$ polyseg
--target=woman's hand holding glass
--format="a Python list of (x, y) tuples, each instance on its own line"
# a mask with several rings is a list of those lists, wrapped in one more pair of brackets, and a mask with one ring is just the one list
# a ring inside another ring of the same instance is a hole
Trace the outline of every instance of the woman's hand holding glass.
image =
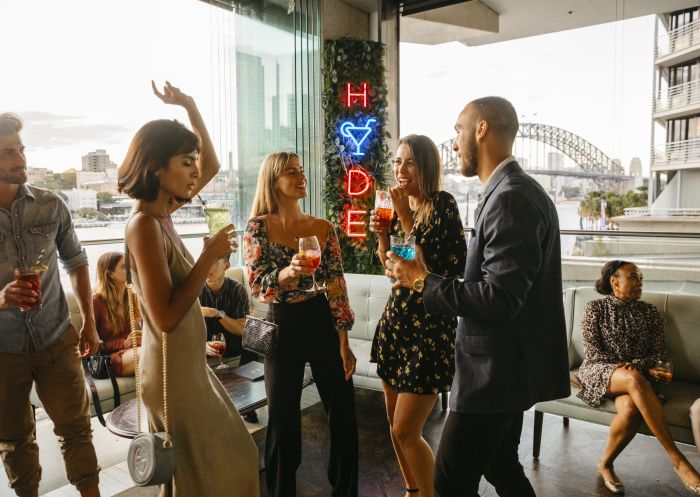
[(657, 380), (666, 383), (671, 383), (673, 375), (673, 366), (670, 360), (663, 361), (659, 360), (653, 368), (649, 370), (649, 374)]
[(203, 254), (206, 253), (211, 255), (213, 261), (217, 259), (228, 255), (236, 251), (238, 245), (235, 239), (235, 233), (233, 225), (228, 225), (216, 234), (205, 239), (204, 242)]

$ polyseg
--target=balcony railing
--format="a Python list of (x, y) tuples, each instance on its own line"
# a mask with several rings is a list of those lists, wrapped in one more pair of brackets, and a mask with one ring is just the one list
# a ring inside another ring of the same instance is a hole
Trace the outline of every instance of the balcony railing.
[(700, 45), (700, 19), (699, 19), (669, 32), (661, 34), (657, 37), (655, 45), (655, 57), (657, 58), (672, 54), (694, 46)]
[(700, 105), (700, 80), (696, 80), (686, 83), (670, 87), (666, 92), (658, 92), (654, 101), (653, 113), (659, 112), (677, 110), (692, 105)]
[(673, 217), (700, 217), (700, 208), (658, 208), (638, 207), (624, 208), (624, 215), (637, 217), (650, 216)]
[(694, 139), (681, 141), (670, 142), (652, 147), (652, 165), (657, 166), (666, 164), (670, 165), (672, 164), (679, 165), (690, 162), (700, 161), (700, 139)]

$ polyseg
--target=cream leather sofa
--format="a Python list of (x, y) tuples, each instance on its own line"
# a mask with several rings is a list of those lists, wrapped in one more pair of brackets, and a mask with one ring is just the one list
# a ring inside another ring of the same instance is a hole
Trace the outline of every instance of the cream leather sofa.
[[(644, 292), (641, 299), (656, 306), (664, 323), (667, 347), (674, 366), (674, 380), (666, 389), (668, 400), (664, 407), (664, 412), (673, 438), (680, 442), (694, 444), (689, 417), (689, 409), (694, 400), (700, 397), (700, 296), (694, 295), (664, 292)], [(591, 407), (575, 396), (579, 390), (572, 385), (572, 394), (564, 399), (539, 403), (535, 407), (535, 415), (533, 445), (533, 457), (539, 457), (543, 413), (555, 414), (564, 417), (564, 423), (568, 426), (568, 419), (572, 418), (608, 426), (615, 415), (615, 406), (613, 401), (607, 400), (598, 408)], [(567, 331), (569, 342), (569, 366), (572, 373), (577, 371), (585, 356), (580, 326), (584, 307), (589, 301), (602, 298), (592, 287), (569, 288), (565, 293), (565, 311)], [(648, 427), (643, 422), (639, 432), (650, 434)]]
[[(356, 274), (345, 274), (351, 306), (355, 314), (355, 323), (349, 335), (350, 343), (357, 360), (356, 372), (353, 377), (354, 384), (360, 387), (381, 390), (381, 381), (376, 373), (376, 365), (369, 362), (372, 340), (377, 323), (383, 311), (390, 293), (391, 285), (389, 279), (383, 276)], [(241, 267), (227, 270), (227, 276), (244, 284), (248, 292), (251, 305), (251, 314), (260, 317), (265, 317), (267, 306), (250, 297), (246, 271)], [(114, 409), (114, 396), (110, 379), (95, 379), (95, 383), (100, 400), (102, 411), (106, 413)], [(122, 402), (135, 397), (135, 383), (133, 378), (117, 378)], [(76, 299), (68, 292), (67, 297), (71, 314), (71, 323), (79, 330), (82, 323)], [(31, 398), (32, 404), (39, 407), (43, 405), (33, 389)], [(446, 409), (447, 396), (443, 394), (442, 403), (443, 409)], [(93, 417), (95, 414), (92, 397), (90, 396), (91, 410)]]

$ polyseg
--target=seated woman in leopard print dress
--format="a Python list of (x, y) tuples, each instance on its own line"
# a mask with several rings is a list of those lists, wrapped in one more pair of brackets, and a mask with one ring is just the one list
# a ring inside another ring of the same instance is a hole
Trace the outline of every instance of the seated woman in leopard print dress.
[(700, 496), (700, 476), (676, 446), (668, 429), (660, 400), (653, 390), (650, 379), (664, 379), (664, 369), (656, 366), (656, 362), (666, 357), (663, 324), (655, 307), (641, 300), (643, 279), (639, 268), (631, 262), (615, 260), (604, 265), (596, 285), (597, 291), (607, 297), (588, 303), (584, 311), (581, 327), (586, 355), (578, 373), (582, 388), (578, 396), (591, 406), (598, 407), (605, 398), (614, 399), (617, 413), (611, 424), (608, 444), (597, 467), (607, 488), (615, 494), (622, 494), (625, 488), (614, 472), (613, 462), (635, 435), (643, 419), (665, 449), (676, 471), (687, 489)]

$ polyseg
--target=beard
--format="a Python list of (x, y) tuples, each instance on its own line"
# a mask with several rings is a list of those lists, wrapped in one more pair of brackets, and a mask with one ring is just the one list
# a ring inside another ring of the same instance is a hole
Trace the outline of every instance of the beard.
[(27, 182), (28, 178), (27, 175), (26, 168), (19, 168), (17, 169), (0, 172), (0, 182), (8, 184), (21, 185)]
[(466, 145), (464, 151), (460, 155), (460, 171), (463, 176), (468, 177), (473, 177), (477, 175), (477, 168), (478, 164), (476, 143), (471, 139)]

